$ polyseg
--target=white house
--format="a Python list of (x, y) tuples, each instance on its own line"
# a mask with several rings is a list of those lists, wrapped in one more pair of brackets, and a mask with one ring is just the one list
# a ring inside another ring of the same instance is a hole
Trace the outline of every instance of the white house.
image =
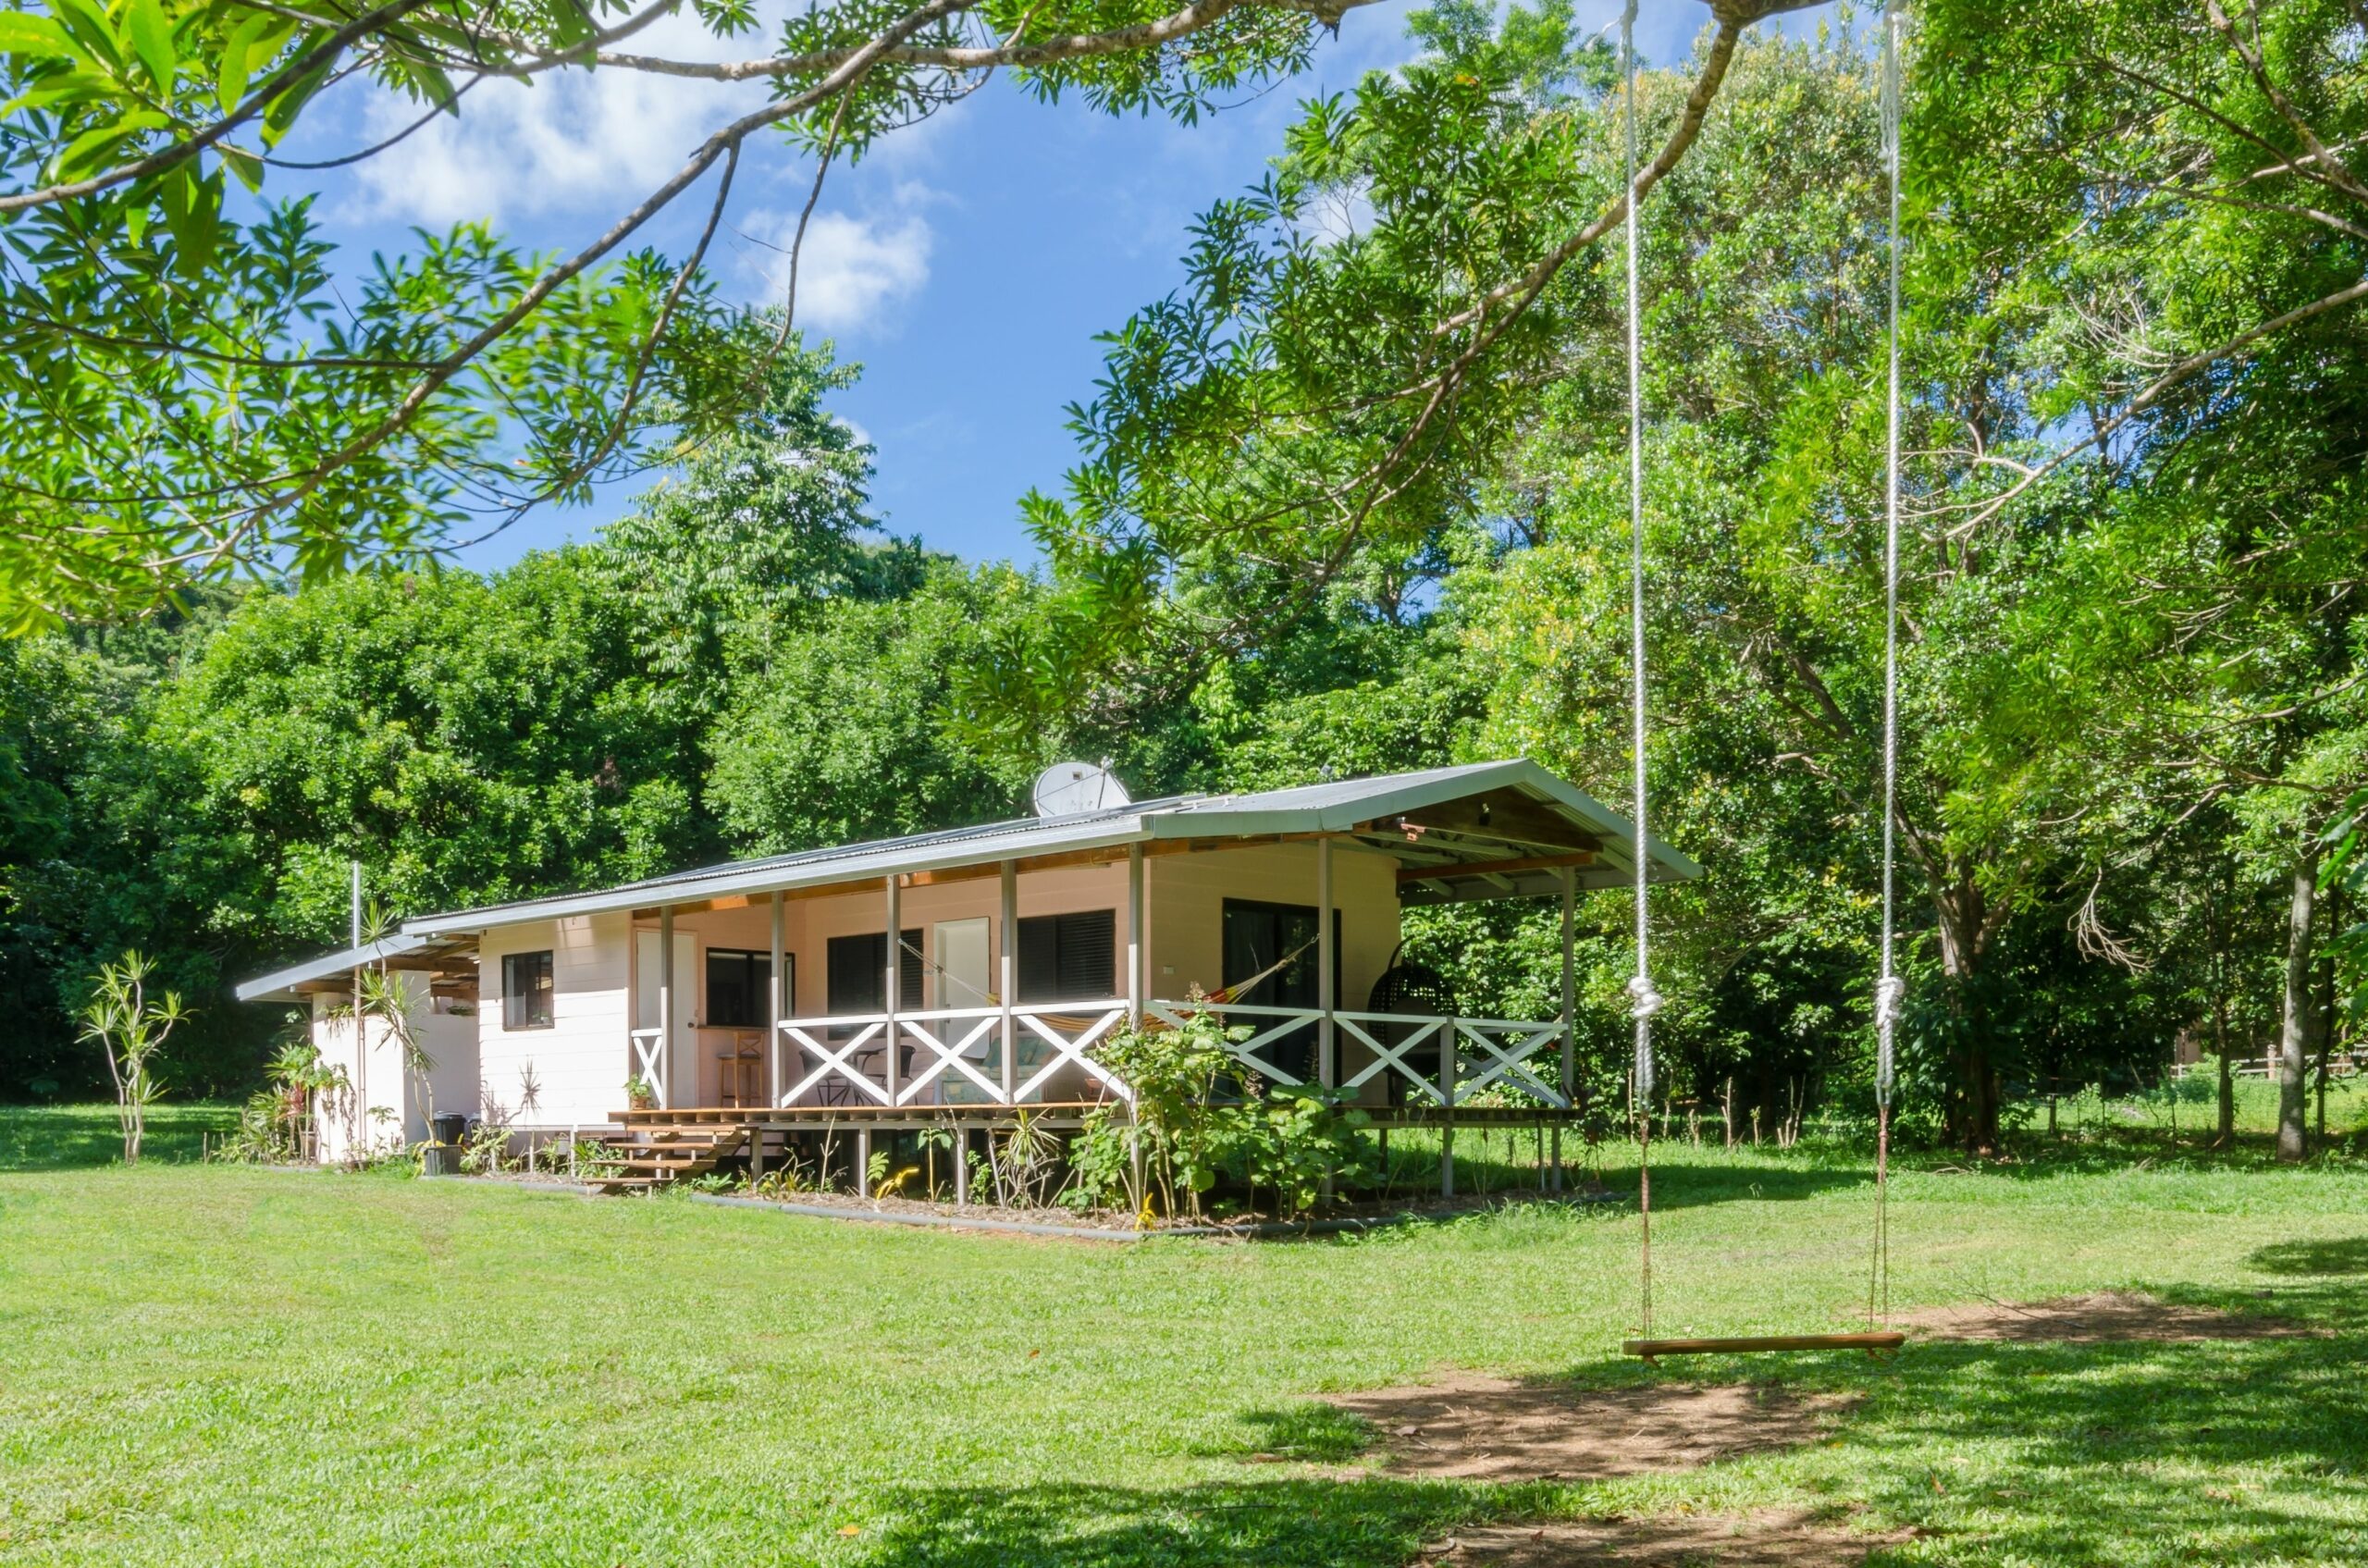
[[(1579, 890), (1633, 883), (1638, 850), (1630, 822), (1532, 761), (1513, 759), (1249, 794), (1129, 801), (1095, 770), (1078, 769), (1080, 789), (1108, 792), (1029, 819), (711, 866), (632, 884), (412, 919), (382, 951), (334, 953), (240, 986), (243, 999), (311, 997), (326, 1053), (352, 1057), (351, 1026), (332, 1018), (358, 962), (377, 962), (420, 977), (418, 1012), (437, 1064), (436, 1105), (539, 1134), (627, 1124), (627, 1082), (647, 1086), (659, 1108), (637, 1118), (791, 1130), (826, 1120), (887, 1127), (1008, 1116), (1019, 1105), (1074, 1112), (1129, 1089), (1096, 1055), (1114, 1029), (1210, 1008), (1253, 1031), (1234, 1054), (1274, 1081), (1325, 1083), (1394, 1116), (1446, 1116), (1491, 1085), (1516, 1088), (1540, 1110), (1568, 1109), (1569, 907)], [(1564, 902), (1562, 1016), (1518, 1021), (1414, 1010), (1388, 985), (1403, 907), (1453, 900), (1544, 897)], [(371, 1054), (365, 1099), (415, 1126), (407, 1079)], [(1655, 839), (1646, 848), (1655, 881), (1699, 874), (1692, 860)]]

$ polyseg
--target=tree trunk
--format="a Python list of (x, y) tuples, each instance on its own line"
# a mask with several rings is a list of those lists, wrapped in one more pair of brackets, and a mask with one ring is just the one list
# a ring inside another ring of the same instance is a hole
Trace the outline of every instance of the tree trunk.
[(1988, 1048), (1987, 1021), (1979, 996), (1980, 964), (1992, 928), (1982, 888), (1969, 875), (1933, 891), (1942, 969), (1950, 982), (1956, 1044), (1954, 1053), (1957, 1082), (1953, 1086), (1947, 1106), (1947, 1130), (1951, 1140), (1973, 1154), (1992, 1154), (1998, 1147), (2000, 1085)]
[[(2329, 953), (2321, 959), (2319, 994), (2313, 1008), (2312, 1025), (2315, 1037), (2316, 1071), (2315, 1133), (2323, 1145), (2327, 1138), (2327, 1101), (2337, 1006), (2335, 955)], [(2326, 910), (2326, 924), (2331, 931), (2340, 932), (2343, 928), (2337, 916), (2336, 897), (2331, 893)]]
[(2225, 911), (2214, 902), (2209, 916), (2213, 951), (2210, 969), (2213, 989), (2213, 1023), (2215, 1050), (2218, 1059), (2217, 1147), (2233, 1146), (2235, 1128), (2235, 1094), (2230, 1036)]
[(2314, 1006), (2312, 961), (2318, 852), (2315, 835), (2307, 833), (2295, 861), (2289, 919), (2289, 933), (2278, 1065), (2279, 1105), (2276, 1158), (2288, 1163), (2302, 1161), (2307, 1152), (2307, 1074)]

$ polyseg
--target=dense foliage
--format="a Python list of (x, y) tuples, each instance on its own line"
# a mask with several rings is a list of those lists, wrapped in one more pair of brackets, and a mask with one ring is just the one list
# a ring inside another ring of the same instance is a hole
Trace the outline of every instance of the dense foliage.
[[(0, 986), (31, 1025), (0, 1056), (0, 1093), (88, 1080), (63, 1021), (95, 961), (136, 942), (197, 1006), (176, 1082), (244, 1087), (261, 1056), (253, 1023), (219, 1000), (225, 976), (339, 934), (350, 858), (401, 913), (1003, 813), (1051, 753), (1109, 756), (1138, 788), (1249, 787), (1525, 752), (1616, 804), (1625, 801), (1626, 406), (1619, 257), (1569, 242), (1619, 195), (1621, 83), (1560, 0), (1504, 14), (1456, 0), (1417, 17), (1418, 60), (1306, 109), (1259, 190), (1215, 205), (1194, 230), (1185, 287), (1116, 329), (1065, 495), (1029, 498), (1046, 569), (967, 568), (869, 525), (869, 452), (823, 407), (849, 373), (797, 342), (764, 360), (758, 414), (702, 445), (601, 538), (493, 574), (405, 569), (207, 600), (133, 633), (55, 635), (0, 647)], [(2355, 609), (2362, 580), (2368, 191), (2345, 162), (2368, 125), (2353, 11), (2318, 0), (2202, 20), (2150, 0), (2046, 7), (2002, 34), (1980, 7), (1931, 0), (1910, 50), (1901, 856), (1909, 1119), (1977, 1148), (2054, 1087), (2152, 1080), (2181, 1042), (2259, 1058), (2293, 1025), (2322, 1060), (2339, 1042), (2330, 996), (2362, 988), (2360, 789), (2368, 776), (2368, 622)], [(1866, 1101), (1878, 885), (1886, 202), (1869, 42), (1844, 24), (1809, 42), (1743, 33), (1728, 7), (1684, 71), (1646, 73), (1636, 103), (1648, 145), (1691, 144), (1655, 177), (1641, 227), (1655, 819), (1709, 874), (1658, 895), (1659, 1022), (1671, 1094), (1763, 1109)], [(1515, 1017), (1552, 1002), (1552, 912), (1498, 905), (1410, 916), (1408, 944), (1482, 1010)], [(1629, 915), (1609, 895), (1584, 907), (1581, 1013), (1596, 1102), (1619, 1103)]]

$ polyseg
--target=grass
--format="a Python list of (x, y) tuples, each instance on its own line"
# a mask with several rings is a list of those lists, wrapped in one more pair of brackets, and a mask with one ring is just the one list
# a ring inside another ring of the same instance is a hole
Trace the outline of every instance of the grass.
[[(1977, 1170), (1911, 1154), (1893, 1188), (1893, 1302), (1901, 1307), (2121, 1288), (2301, 1321), (2324, 1335), (2182, 1344), (1918, 1346), (1888, 1366), (1844, 1359), (1732, 1360), (1651, 1374), (1615, 1354), (1634, 1311), (1634, 1215), (1535, 1207), (1351, 1240), (1249, 1246), (1167, 1241), (1122, 1247), (905, 1231), (681, 1203), (574, 1200), (502, 1186), (179, 1164), (68, 1166), (43, 1150), (88, 1144), (89, 1112), (0, 1113), (0, 1559), (14, 1563), (810, 1563), (1012, 1568), (1026, 1564), (1402, 1564), (1459, 1524), (1511, 1517), (1805, 1507), (1866, 1530), (1911, 1531), (1878, 1564), (2348, 1564), (2368, 1560), (2368, 1421), (2358, 1369), (2368, 1344), (2368, 1167), (2343, 1158), (2292, 1171), (2187, 1152), (2139, 1167), (2098, 1141)], [(1480, 1486), (1336, 1475), (1363, 1436), (1304, 1395), (1411, 1381), (1449, 1364), (1600, 1385), (1657, 1377), (1756, 1378), (1865, 1396), (1828, 1442), (1672, 1475), (1588, 1485)], [(1657, 1329), (1720, 1334), (1846, 1325), (1864, 1313), (1870, 1195), (1863, 1159), (1840, 1152), (1657, 1151)]]

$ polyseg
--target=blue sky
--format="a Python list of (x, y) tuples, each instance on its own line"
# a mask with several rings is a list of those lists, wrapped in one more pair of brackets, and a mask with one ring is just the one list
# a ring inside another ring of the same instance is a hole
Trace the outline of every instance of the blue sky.
[[(865, 371), (833, 406), (878, 446), (874, 507), (887, 527), (973, 560), (1033, 558), (1016, 502), (1031, 486), (1055, 489), (1075, 454), (1062, 408), (1088, 395), (1101, 361), (1094, 337), (1178, 284), (1187, 224), (1208, 202), (1255, 182), (1303, 98), (1352, 88), (1363, 72), (1405, 60), (1407, 0), (1350, 11), (1304, 74), (1196, 126), (1099, 117), (1074, 102), (1045, 107), (999, 80), (946, 113), (885, 142), (859, 166), (834, 169), (816, 213), (800, 274), (800, 321)], [(671, 172), (733, 105), (712, 83), (580, 71), (531, 88), (488, 81), (465, 99), (462, 114), (321, 185), (322, 213), (341, 242), (359, 249), (403, 247), (408, 228), (485, 216), (523, 244), (574, 250)], [(710, 262), (725, 290), (745, 300), (778, 297), (781, 259), (764, 241), (783, 241), (810, 183), (811, 167), (773, 145), (745, 167)], [(497, 567), (531, 549), (586, 536), (628, 503), (635, 483), (582, 508), (545, 512), (461, 554), (466, 565)], [(328, 155), (401, 126), (413, 112), (391, 100), (357, 99), (339, 114), (310, 117), (297, 157)], [(1639, 22), (1640, 51), (1649, 63), (1681, 57), (1709, 14), (1700, 0), (1646, 0)], [(759, 52), (751, 40), (720, 45), (686, 23), (636, 42), (648, 51), (740, 56)], [(648, 243), (683, 254), (705, 204), (692, 196), (647, 234)], [(1580, 0), (1581, 22), (1592, 30), (1617, 18), (1617, 0)]]

